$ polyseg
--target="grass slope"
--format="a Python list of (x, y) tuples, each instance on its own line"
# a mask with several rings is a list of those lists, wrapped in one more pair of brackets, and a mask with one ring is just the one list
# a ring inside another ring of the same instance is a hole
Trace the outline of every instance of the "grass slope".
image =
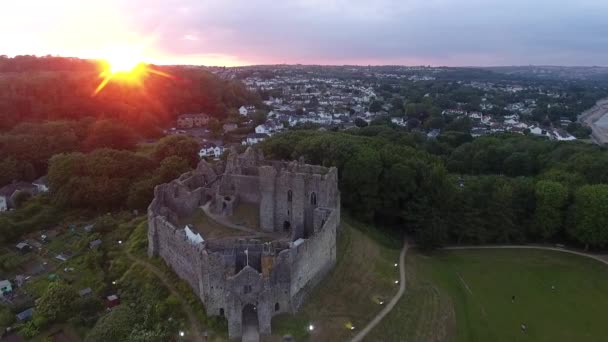
[[(608, 268), (599, 262), (582, 257), (558, 252), (526, 250), (472, 250), (460, 251), (438, 252), (428, 256), (413, 252), (408, 257), (408, 292), (396, 308), (368, 337), (368, 341), (577, 341), (604, 341), (608, 335), (608, 327), (605, 323), (604, 314), (608, 298)], [(521, 333), (520, 326), (524, 322), (528, 327), (527, 333)], [(512, 302), (512, 296), (517, 298)]]
[[(392, 265), (398, 260), (400, 242), (374, 232), (371, 228), (343, 218), (340, 234), (338, 240), (338, 260), (335, 268), (310, 297), (296, 315), (281, 315), (274, 318), (272, 324), (274, 336), (264, 338), (268, 341), (281, 341), (281, 336), (289, 334), (295, 337), (297, 341), (347, 341), (354, 336), (357, 327), (361, 328), (380, 311), (381, 305), (377, 301), (392, 297), (398, 290), (393, 280), (398, 279), (398, 269)], [(306, 329), (311, 322), (316, 327), (310, 335)], [(347, 328), (348, 322), (355, 326), (354, 332)]]

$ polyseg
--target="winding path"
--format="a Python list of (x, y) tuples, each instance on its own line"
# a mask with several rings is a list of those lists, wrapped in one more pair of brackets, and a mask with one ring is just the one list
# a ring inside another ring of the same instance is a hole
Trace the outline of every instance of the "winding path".
[(189, 339), (190, 341), (201, 342), (206, 341), (201, 334), (202, 328), (195, 314), (185, 298), (180, 294), (162, 271), (156, 266), (142, 259), (135, 256), (125, 249), (126, 256), (132, 261), (134, 265), (138, 264), (144, 267), (157, 276), (167, 289), (180, 301), (182, 308), (188, 319), (190, 326), (190, 334)]
[(362, 341), (369, 332), (374, 329), (395, 306), (404, 294), (406, 288), (405, 265), (405, 258), (409, 245), (405, 242), (400, 254), (399, 262), (400, 280), (400, 285), (399, 289), (397, 293), (390, 301), (368, 324), (359, 332), (353, 337), (352, 342), (357, 342)]
[[(375, 328), (394, 307), (402, 297), (406, 289), (405, 268), (405, 257), (409, 247), (407, 243), (404, 243), (404, 246), (401, 252), (399, 261), (400, 277), (400, 287), (396, 295), (391, 300), (386, 307), (375, 316), (358, 334), (353, 337), (352, 342), (358, 342), (363, 340), (368, 333)], [(593, 259), (602, 263), (608, 266), (608, 254), (605, 255), (588, 253), (581, 251), (574, 250), (563, 248), (542, 246), (524, 245), (493, 245), (473, 246), (462, 246), (444, 247), (443, 250), (460, 250), (483, 249), (528, 249), (554, 251), (577, 255)]]

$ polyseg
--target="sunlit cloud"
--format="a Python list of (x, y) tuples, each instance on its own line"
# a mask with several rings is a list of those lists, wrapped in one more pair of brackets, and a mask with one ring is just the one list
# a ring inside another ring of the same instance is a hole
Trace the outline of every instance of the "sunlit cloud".
[(208, 63), (219, 65), (286, 63), (358, 64), (396, 64), (471, 65), (514, 64), (589, 64), (605, 65), (608, 60), (608, 28), (604, 14), (608, 12), (608, 1), (586, 0), (556, 4), (554, 0), (328, 0), (204, 0), (104, 0), (57, 0), (50, 2), (35, 0), (19, 0), (5, 3), (0, 18), (0, 30), (11, 33), (0, 35), (0, 54), (58, 54), (91, 57), (114, 45), (137, 44), (144, 39), (146, 58), (172, 64), (184, 61), (189, 64)]

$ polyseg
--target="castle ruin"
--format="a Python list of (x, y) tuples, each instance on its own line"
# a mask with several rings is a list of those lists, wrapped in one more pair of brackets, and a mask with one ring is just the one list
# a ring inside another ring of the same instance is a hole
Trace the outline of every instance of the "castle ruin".
[(187, 281), (205, 306), (208, 314), (227, 317), (230, 339), (241, 336), (245, 325), (257, 325), (260, 334), (271, 334), (271, 318), (278, 313), (295, 313), (311, 291), (327, 274), (336, 263), (336, 239), (340, 218), (340, 196), (337, 184), (337, 170), (298, 162), (266, 161), (260, 150), (250, 148), (241, 155), (231, 150), (226, 161), (211, 165), (202, 160), (196, 170), (186, 173), (170, 183), (156, 186), (154, 199), (148, 209), (148, 255), (162, 257), (179, 277)]

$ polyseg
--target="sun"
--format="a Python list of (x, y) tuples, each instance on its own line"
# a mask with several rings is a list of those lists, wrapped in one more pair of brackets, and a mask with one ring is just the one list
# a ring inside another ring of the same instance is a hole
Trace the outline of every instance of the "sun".
[(142, 64), (141, 60), (134, 58), (129, 57), (131, 56), (125, 56), (121, 57), (108, 59), (106, 61), (108, 65), (107, 67), (107, 71), (112, 74), (125, 73), (130, 73), (134, 71), (140, 64)]
[(172, 78), (172, 76), (154, 68), (143, 62), (144, 58), (137, 50), (126, 48), (108, 50), (100, 61), (102, 70), (99, 76), (102, 80), (96, 89), (94, 95), (98, 94), (109, 82), (120, 82), (135, 86), (142, 87), (146, 77), (151, 74), (159, 75), (165, 77)]

